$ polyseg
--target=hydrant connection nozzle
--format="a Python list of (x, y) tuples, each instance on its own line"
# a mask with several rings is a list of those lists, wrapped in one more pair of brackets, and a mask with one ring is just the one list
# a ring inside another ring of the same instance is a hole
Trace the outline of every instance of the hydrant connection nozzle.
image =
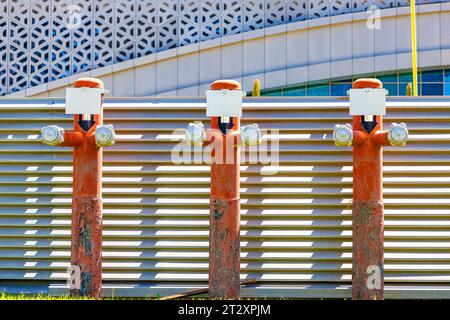
[(405, 123), (392, 123), (389, 128), (388, 133), (388, 140), (391, 146), (397, 146), (402, 147), (406, 145), (408, 139), (409, 133), (407, 127)]
[(41, 130), (41, 137), (42, 135), (41, 141), (42, 143), (47, 145), (54, 146), (58, 145), (64, 142), (64, 129), (58, 126), (54, 125), (50, 125), (43, 127)]
[(193, 123), (189, 123), (185, 133), (185, 139), (187, 143), (187, 144), (201, 146), (206, 138), (206, 132), (203, 123), (199, 122), (195, 122)]
[(101, 147), (105, 147), (114, 145), (116, 137), (114, 129), (112, 125), (108, 124), (109, 125), (101, 125), (97, 127), (96, 126), (95, 134), (95, 138), (97, 146)]
[(336, 124), (334, 127), (333, 134), (333, 138), (335, 145), (339, 147), (348, 146), (352, 146), (353, 140), (353, 130), (351, 125), (349, 124), (342, 125)]
[(256, 124), (251, 124), (241, 127), (241, 137), (244, 145), (249, 146), (253, 146), (258, 145), (261, 143), (262, 139), (262, 135), (258, 125)]

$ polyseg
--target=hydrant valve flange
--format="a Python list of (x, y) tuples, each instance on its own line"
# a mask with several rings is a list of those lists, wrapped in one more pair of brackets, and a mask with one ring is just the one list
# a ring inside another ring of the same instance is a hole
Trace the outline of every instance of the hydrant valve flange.
[(262, 135), (258, 125), (256, 124), (250, 124), (242, 127), (241, 128), (241, 136), (243, 144), (247, 146), (252, 146), (259, 145), (262, 141)]
[(391, 146), (397, 146), (402, 147), (406, 145), (408, 139), (409, 133), (407, 127), (405, 123), (392, 123), (389, 128), (388, 133), (388, 140)]
[(185, 132), (185, 139), (187, 143), (187, 144), (192, 145), (201, 146), (206, 138), (206, 132), (203, 123), (199, 122), (194, 122), (196, 123), (189, 123), (189, 124)]
[(353, 130), (351, 125), (350, 124), (340, 125), (338, 124), (334, 126), (333, 134), (333, 138), (335, 145), (340, 147), (347, 146), (352, 146), (353, 140)]
[(44, 144), (52, 146), (56, 146), (64, 142), (64, 129), (58, 126), (54, 125), (49, 125), (44, 127), (41, 130), (41, 142)]
[(112, 125), (110, 124), (106, 124), (108, 125), (99, 125), (95, 130), (95, 138), (97, 146), (101, 147), (105, 147), (114, 145), (116, 137), (114, 129)]

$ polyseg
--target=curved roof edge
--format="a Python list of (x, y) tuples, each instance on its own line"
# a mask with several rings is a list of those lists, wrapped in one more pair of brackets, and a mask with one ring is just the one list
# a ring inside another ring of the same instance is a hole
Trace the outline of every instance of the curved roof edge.
[[(358, 12), (285, 24), (209, 40), (159, 52), (142, 57), (87, 71), (7, 95), (4, 97), (23, 97), (44, 95), (48, 92), (57, 91), (73, 84), (75, 80), (81, 77), (97, 77), (101, 78), (108, 77), (152, 64), (160, 64), (173, 59), (182, 59), (183, 57), (222, 47), (232, 46), (237, 44), (255, 41), (261, 39), (265, 40), (296, 32), (318, 30), (325, 27), (335, 28), (347, 24), (365, 24), (369, 14), (365, 12)], [(450, 15), (450, 3), (418, 4), (418, 15), (429, 13), (438, 14), (443, 11)], [(419, 63), (420, 67), (443, 65), (450, 65), (450, 49), (442, 49), (449, 58), (443, 61), (440, 51), (433, 48), (421, 48), (419, 40), (419, 50), (428, 52), (432, 55), (439, 55), (439, 63)], [(381, 19), (400, 17), (406, 18), (409, 14), (409, 7), (381, 9)], [(314, 67), (318, 70), (325, 64), (319, 61), (306, 64), (298, 64), (294, 66), (286, 66), (283, 71)], [(393, 56), (407, 61), (406, 56), (410, 55), (406, 49), (401, 52), (386, 52), (375, 55), (389, 59)], [(174, 90), (188, 89), (193, 86), (179, 86), (165, 90), (155, 90), (154, 94), (173, 94)], [(334, 59), (326, 64), (344, 64), (350, 59)], [(264, 74), (276, 73), (283, 70), (275, 68), (265, 68)], [(244, 77), (261, 75), (261, 72), (248, 72)], [(353, 56), (351, 60), (363, 60), (369, 56)], [(197, 86), (208, 85), (217, 78), (206, 82), (198, 82)], [(406, 61), (402, 68), (395, 67), (395, 69), (406, 69), (411, 67)], [(244, 82), (243, 76), (230, 77)], [(275, 86), (269, 86), (266, 84), (261, 87), (267, 89)], [(320, 78), (307, 80), (319, 82)], [(391, 71), (389, 69), (376, 71)], [(247, 88), (244, 83), (244, 91)], [(308, 81), (297, 81), (299, 83)], [(341, 77), (346, 76), (342, 73)], [(121, 96), (116, 94), (112, 95)]]

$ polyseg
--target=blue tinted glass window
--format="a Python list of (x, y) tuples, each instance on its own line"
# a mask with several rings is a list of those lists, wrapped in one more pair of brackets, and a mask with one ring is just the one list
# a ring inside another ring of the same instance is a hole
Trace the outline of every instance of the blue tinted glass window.
[(332, 83), (331, 86), (331, 95), (334, 96), (347, 96), (347, 90), (351, 89), (352, 85), (351, 83), (344, 84), (338, 83)]
[(306, 94), (306, 88), (305, 86), (301, 86), (301, 87), (292, 88), (288, 88), (283, 90), (283, 95), (286, 96), (305, 96)]
[(435, 84), (424, 83), (423, 85), (422, 83), (422, 95), (443, 95), (443, 83)]
[(433, 71), (423, 71), (421, 76), (422, 82), (442, 82), (443, 80), (443, 71), (441, 70), (437, 70)]
[(261, 95), (266, 96), (282, 96), (282, 89), (277, 89), (279, 90), (275, 90), (265, 91), (261, 92)]
[(444, 70), (444, 81), (446, 82), (450, 82), (450, 69), (446, 69), (448, 70)]
[(403, 73), (399, 74), (399, 82), (412, 82), (412, 73), (410, 72), (408, 73)]
[(329, 85), (327, 84), (325, 85), (314, 85), (308, 86), (307, 91), (308, 95), (311, 96), (329, 96)]
[(444, 86), (444, 95), (450, 95), (450, 83), (445, 83)]
[(399, 86), (399, 95), (402, 96), (406, 96), (407, 87), (407, 83), (400, 83)]
[(377, 80), (378, 79), (383, 82), (397, 82), (397, 75), (395, 74), (391, 74), (389, 75), (381, 75), (377, 76)]
[(389, 92), (388, 95), (391, 96), (397, 96), (398, 94), (398, 84), (389, 84), (384, 83), (383, 86)]
[[(320, 96), (347, 96), (347, 90), (351, 88), (351, 79), (334, 80), (330, 83), (321, 83), (309, 85), (301, 85), (294, 87), (263, 90), (261, 95), (268, 96)], [(450, 68), (445, 70), (432, 70), (419, 72), (418, 78), (419, 82), (419, 95), (450, 95)], [(382, 81), (385, 88), (389, 91), (389, 95), (394, 96), (399, 95), (403, 96), (406, 95), (408, 82), (412, 84), (412, 73), (411, 71), (398, 74), (381, 74), (376, 77)], [(363, 77), (373, 77), (373, 75), (357, 76), (356, 79)]]

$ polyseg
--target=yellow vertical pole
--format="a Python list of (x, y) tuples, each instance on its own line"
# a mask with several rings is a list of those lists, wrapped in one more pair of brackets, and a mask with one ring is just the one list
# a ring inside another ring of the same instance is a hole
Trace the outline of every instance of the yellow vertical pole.
[(416, 26), (416, 19), (415, 0), (410, 0), (411, 32), (412, 55), (412, 61), (413, 83), (413, 96), (418, 96), (418, 83), (417, 62), (417, 47)]

